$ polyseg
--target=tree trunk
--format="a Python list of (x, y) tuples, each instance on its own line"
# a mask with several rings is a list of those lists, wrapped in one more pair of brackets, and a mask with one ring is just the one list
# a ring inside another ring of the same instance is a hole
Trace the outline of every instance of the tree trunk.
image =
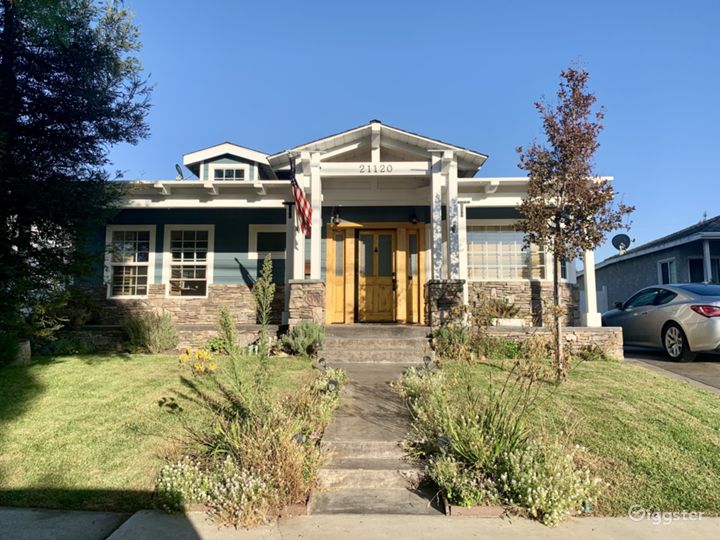
[(561, 261), (557, 254), (553, 253), (553, 315), (555, 350), (555, 358), (557, 377), (560, 380), (565, 378), (565, 361), (563, 351), (562, 329), (561, 322), (561, 303), (559, 285), (561, 273), (560, 265)]

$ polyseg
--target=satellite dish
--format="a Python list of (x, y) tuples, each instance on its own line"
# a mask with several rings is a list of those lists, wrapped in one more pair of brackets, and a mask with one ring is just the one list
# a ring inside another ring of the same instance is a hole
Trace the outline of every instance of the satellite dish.
[(175, 167), (177, 174), (176, 180), (182, 180), (184, 179), (184, 175), (181, 167), (179, 164), (175, 164)]
[(630, 246), (631, 241), (630, 237), (626, 234), (618, 234), (612, 238), (612, 245), (622, 253)]

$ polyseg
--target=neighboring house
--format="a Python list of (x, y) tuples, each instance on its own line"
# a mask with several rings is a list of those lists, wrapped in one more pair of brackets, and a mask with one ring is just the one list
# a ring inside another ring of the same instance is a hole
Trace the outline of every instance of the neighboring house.
[[(634, 293), (644, 287), (657, 284), (702, 282), (720, 282), (720, 215), (658, 239), (639, 246), (608, 258), (595, 266), (595, 279), (600, 311), (612, 308), (616, 302), (624, 302)], [(584, 273), (578, 272), (578, 281), (580, 288), (584, 289)]]
[[(455, 303), (473, 304), (480, 295), (507, 297), (521, 307), (521, 316), (539, 323), (544, 303), (551, 302), (552, 257), (539, 248), (523, 249), (523, 234), (515, 231), (516, 208), (526, 192), (527, 178), (475, 178), (487, 158), (485, 154), (374, 122), (271, 155), (226, 142), (184, 155), (184, 164), (198, 179), (134, 181), (122, 209), (96, 241), (97, 250), (105, 252), (105, 263), (94, 281), (105, 305), (104, 323), (115, 323), (127, 311), (167, 309), (179, 323), (214, 324), (220, 305), (228, 306), (240, 323), (256, 322), (251, 290), (263, 258), (270, 253), (278, 285), (274, 321), (293, 324), (304, 318), (326, 323), (387, 322), (418, 324), (437, 323)], [(598, 313), (579, 314), (574, 262), (563, 266), (563, 291), (571, 324), (583, 321), (598, 327)], [(313, 207), (311, 236), (306, 239), (298, 226), (290, 184), (292, 170)]]

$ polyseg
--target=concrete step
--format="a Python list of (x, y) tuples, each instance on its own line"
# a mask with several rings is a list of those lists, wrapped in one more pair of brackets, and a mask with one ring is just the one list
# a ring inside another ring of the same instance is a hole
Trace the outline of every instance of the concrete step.
[(327, 362), (334, 363), (362, 363), (415, 364), (422, 363), (425, 353), (421, 351), (402, 349), (376, 350), (371, 349), (367, 350), (349, 349), (338, 347), (324, 348), (320, 354)]
[(422, 337), (413, 337), (409, 338), (403, 337), (378, 337), (372, 336), (356, 337), (352, 337), (332, 336), (334, 337), (326, 337), (324, 343), (324, 348), (333, 348), (340, 347), (354, 349), (383, 349), (390, 348), (400, 350), (417, 350), (422, 351), (430, 348), (430, 344), (428, 340)]
[(399, 514), (422, 515), (437, 515), (441, 513), (431, 490), (410, 490), (403, 488), (385, 488), (367, 489), (349, 488), (319, 493), (312, 496), (310, 503), (310, 513), (315, 514)]
[(418, 485), (423, 475), (423, 471), (412, 464), (396, 459), (347, 459), (335, 459), (319, 471), (319, 484), (321, 489), (341, 489), (413, 488)]
[(403, 458), (405, 453), (396, 441), (349, 440), (344, 441), (326, 441), (326, 446), (332, 453), (334, 460), (371, 458), (378, 459), (394, 459), (398, 460)]
[(426, 326), (383, 324), (371, 324), (359, 323), (361, 324), (343, 325), (325, 325), (325, 337), (351, 337), (355, 338), (367, 336), (374, 337), (391, 337), (426, 338), (430, 333), (430, 328)]

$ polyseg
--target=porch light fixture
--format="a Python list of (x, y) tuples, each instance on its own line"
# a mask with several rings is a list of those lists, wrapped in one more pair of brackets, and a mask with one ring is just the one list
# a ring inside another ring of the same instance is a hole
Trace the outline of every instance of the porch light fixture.
[(411, 223), (414, 225), (416, 225), (418, 222), (418, 218), (415, 212), (413, 212), (411, 219)]
[(331, 212), (332, 217), (331, 218), (332, 224), (336, 226), (340, 225), (342, 220), (341, 219), (339, 210), (335, 207), (334, 206)]

